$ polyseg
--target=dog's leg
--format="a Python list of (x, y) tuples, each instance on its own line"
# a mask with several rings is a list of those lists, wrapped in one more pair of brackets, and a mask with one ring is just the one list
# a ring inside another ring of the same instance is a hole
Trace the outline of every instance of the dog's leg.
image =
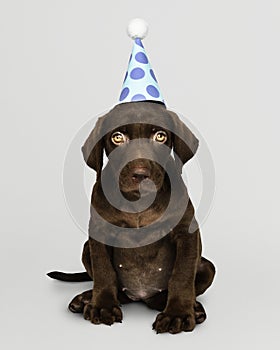
[(200, 260), (201, 245), (199, 229), (193, 233), (188, 233), (188, 225), (179, 225), (173, 229), (173, 239), (176, 245), (176, 258), (171, 276), (168, 285), (168, 292), (167, 303), (164, 309), (157, 317), (153, 325), (153, 327), (157, 333), (169, 332), (170, 333), (178, 333), (182, 331), (191, 331), (194, 329), (196, 322), (196, 312), (197, 304), (196, 300), (195, 281), (197, 268)]
[[(70, 302), (68, 307), (71, 312), (76, 313), (83, 313), (85, 305), (87, 305), (90, 301), (91, 303), (92, 295), (92, 289), (91, 289), (75, 296), (71, 302)], [(91, 267), (90, 253), (89, 246), (89, 241), (86, 241), (84, 245), (82, 256), (82, 261), (88, 274), (92, 277), (93, 275)], [(132, 300), (128, 297), (126, 295), (123, 291), (119, 290), (118, 291), (118, 296), (117, 298), (122, 305), (125, 304), (132, 302)]]
[[(87, 271), (94, 281), (94, 285), (90, 302), (85, 305), (83, 310), (84, 318), (95, 324), (103, 323), (109, 325), (113, 324), (115, 322), (122, 322), (122, 313), (120, 307), (120, 303), (118, 299), (118, 290), (116, 273), (112, 266), (109, 254), (105, 245), (90, 238), (86, 249), (89, 249), (89, 256), (83, 255), (83, 262), (87, 261), (86, 266)], [(88, 258), (90, 258), (90, 266), (88, 266)]]
[(93, 275), (92, 271), (90, 255), (89, 242), (90, 241), (86, 241), (83, 248), (82, 258), (82, 262), (89, 276), (93, 279)]
[(212, 262), (203, 257), (202, 256), (200, 264), (198, 266), (196, 275), (195, 284), (196, 296), (203, 294), (210, 286), (212, 284), (215, 274), (215, 268)]

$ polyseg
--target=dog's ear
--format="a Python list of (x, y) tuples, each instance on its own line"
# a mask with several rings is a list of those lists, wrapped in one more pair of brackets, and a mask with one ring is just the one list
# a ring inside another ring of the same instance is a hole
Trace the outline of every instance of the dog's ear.
[(82, 147), (82, 151), (84, 159), (87, 165), (93, 169), (97, 172), (97, 179), (100, 177), (103, 164), (103, 156), (104, 144), (103, 137), (101, 137), (102, 133), (102, 128), (104, 117), (100, 117), (97, 121), (94, 128), (90, 134)]
[[(188, 127), (180, 120), (176, 113), (169, 111), (169, 115), (171, 116), (173, 123), (174, 130), (173, 137), (173, 149), (176, 154), (180, 159), (183, 164), (184, 164), (193, 157), (196, 152), (198, 148), (199, 142), (198, 140)], [(178, 160), (177, 161), (175, 156), (175, 161), (181, 174), (182, 166), (180, 166)]]

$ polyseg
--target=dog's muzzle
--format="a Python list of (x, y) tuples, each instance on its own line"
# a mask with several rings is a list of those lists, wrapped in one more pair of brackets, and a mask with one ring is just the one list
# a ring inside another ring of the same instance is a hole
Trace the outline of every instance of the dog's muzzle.
[(146, 167), (135, 167), (131, 169), (132, 178), (135, 183), (139, 183), (144, 180), (150, 178), (151, 174), (150, 170)]

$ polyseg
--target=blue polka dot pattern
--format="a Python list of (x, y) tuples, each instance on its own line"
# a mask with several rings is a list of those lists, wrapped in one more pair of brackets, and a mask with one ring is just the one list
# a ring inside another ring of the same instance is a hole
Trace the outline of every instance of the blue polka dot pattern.
[(141, 101), (146, 100), (146, 97), (144, 95), (140, 94), (138, 94), (134, 95), (131, 99), (131, 101)]
[(131, 71), (130, 76), (131, 78), (136, 80), (141, 79), (145, 76), (145, 73), (143, 69), (141, 68), (135, 68)]
[(138, 101), (156, 101), (165, 104), (162, 96), (160, 90), (158, 83), (147, 56), (146, 52), (142, 44), (141, 39), (135, 39), (132, 52), (130, 58), (126, 75), (124, 80), (123, 85), (119, 99), (120, 103), (124, 103)]
[(144, 54), (146, 53), (138, 52), (135, 56), (136, 61), (138, 61), (140, 63), (146, 64), (148, 63), (148, 59), (146, 55)]
[(120, 97), (120, 101), (122, 101), (128, 96), (129, 92), (130, 91), (128, 87), (125, 87), (122, 91)]
[(146, 90), (150, 96), (157, 98), (161, 95), (160, 94), (158, 90), (155, 86), (151, 85), (148, 85), (146, 89)]
[(150, 69), (150, 74), (155, 81), (157, 82), (157, 80), (154, 73), (152, 69)]

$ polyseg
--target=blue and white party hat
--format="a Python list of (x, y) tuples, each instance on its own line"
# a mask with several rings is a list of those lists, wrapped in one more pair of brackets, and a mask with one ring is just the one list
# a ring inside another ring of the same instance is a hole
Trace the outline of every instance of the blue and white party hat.
[(119, 100), (120, 103), (142, 101), (156, 101), (165, 104), (157, 81), (148, 59), (147, 55), (141, 40), (145, 37), (148, 31), (148, 25), (143, 19), (133, 19), (128, 26), (128, 34), (134, 41), (133, 47), (123, 85)]

